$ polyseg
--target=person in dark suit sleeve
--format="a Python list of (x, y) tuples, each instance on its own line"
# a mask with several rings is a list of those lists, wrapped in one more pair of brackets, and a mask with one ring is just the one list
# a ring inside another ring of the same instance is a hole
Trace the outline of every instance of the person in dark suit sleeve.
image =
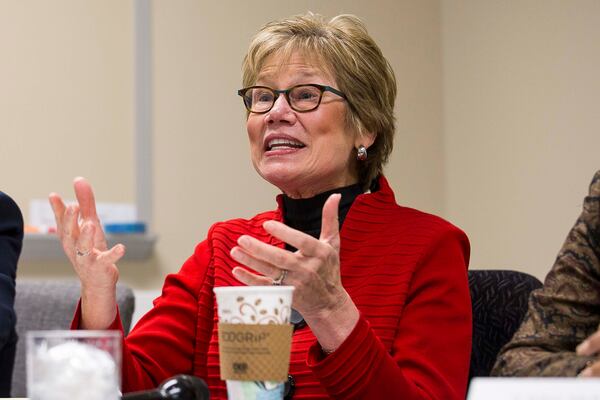
[(17, 338), (15, 329), (16, 319), (14, 308), (16, 271), (18, 259), (21, 251), (23, 238), (23, 219), (19, 208), (11, 198), (0, 191), (0, 397), (9, 397)]

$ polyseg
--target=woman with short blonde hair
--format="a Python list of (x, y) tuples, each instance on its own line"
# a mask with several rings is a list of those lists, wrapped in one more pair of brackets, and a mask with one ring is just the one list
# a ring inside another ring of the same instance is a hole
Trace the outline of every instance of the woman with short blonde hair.
[[(214, 287), (249, 285), (294, 285), (292, 321), (294, 325), (288, 383), (272, 390), (284, 390), (286, 399), (358, 398), (363, 399), (465, 399), (471, 344), (471, 307), (467, 277), (469, 242), (464, 232), (440, 218), (398, 205), (382, 170), (393, 144), (396, 83), (392, 69), (358, 17), (343, 15), (328, 21), (311, 13), (266, 24), (252, 41), (243, 64), (243, 88), (238, 91), (247, 113), (246, 125), (252, 163), (258, 174), (280, 190), (277, 208), (252, 217), (216, 223), (178, 273), (168, 276), (160, 298), (124, 341), (123, 391), (146, 389), (177, 373), (194, 374), (206, 380), (214, 400), (227, 398), (226, 384), (220, 378)], [(125, 252), (121, 245), (108, 250), (96, 215), (91, 186), (81, 178), (74, 183), (79, 205), (66, 207), (58, 195), (50, 195), (63, 246), (82, 282), (82, 300), (73, 327), (89, 329), (121, 328), (113, 293), (119, 273), (115, 264)]]
[(360, 19), (352, 15), (339, 15), (328, 21), (318, 14), (308, 14), (272, 22), (266, 25), (252, 40), (242, 68), (243, 86), (249, 86), (253, 84), (266, 59), (273, 54), (279, 54), (282, 61), (299, 51), (309, 60), (335, 77), (340, 90), (347, 96), (349, 104), (346, 117), (349, 128), (357, 130), (359, 134), (366, 132), (374, 132), (376, 136), (375, 142), (368, 148), (368, 159), (358, 165), (360, 182), (365, 189), (377, 175), (381, 174), (392, 150), (395, 131), (394, 107), (397, 89), (396, 79), (391, 66), (367, 31), (366, 27)]

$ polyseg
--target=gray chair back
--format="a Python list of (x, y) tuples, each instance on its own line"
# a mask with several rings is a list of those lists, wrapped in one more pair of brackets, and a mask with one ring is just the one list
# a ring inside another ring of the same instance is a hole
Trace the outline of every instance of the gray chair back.
[[(69, 329), (80, 295), (80, 285), (78, 280), (41, 280), (21, 281), (17, 280), (16, 288), (15, 307), (17, 318), (16, 330), (19, 336), (12, 379), (11, 396), (16, 397), (26, 397), (26, 332), (33, 330), (64, 330)], [(121, 284), (117, 284), (117, 301), (122, 322), (126, 335), (129, 331), (136, 300), (131, 288)]]

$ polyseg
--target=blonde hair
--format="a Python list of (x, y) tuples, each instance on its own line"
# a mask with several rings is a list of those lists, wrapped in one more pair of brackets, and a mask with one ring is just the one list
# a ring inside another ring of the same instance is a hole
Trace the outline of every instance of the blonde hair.
[(319, 14), (309, 13), (271, 22), (264, 26), (253, 38), (243, 62), (242, 75), (244, 87), (254, 85), (267, 58), (275, 54), (280, 55), (284, 61), (298, 51), (306, 57), (313, 60), (335, 79), (338, 87), (347, 97), (349, 106), (346, 114), (347, 124), (355, 129), (359, 135), (369, 132), (376, 136), (373, 144), (369, 147), (367, 160), (358, 163), (358, 173), (359, 181), (366, 189), (376, 176), (380, 174), (392, 151), (395, 128), (394, 106), (397, 90), (394, 72), (377, 45), (368, 33), (364, 24), (358, 17), (351, 15), (339, 15), (327, 21)]

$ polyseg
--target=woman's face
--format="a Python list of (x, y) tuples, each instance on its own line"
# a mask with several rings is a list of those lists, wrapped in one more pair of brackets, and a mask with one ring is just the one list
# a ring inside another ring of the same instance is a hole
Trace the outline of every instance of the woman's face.
[[(254, 167), (264, 179), (276, 186), (289, 196), (295, 198), (307, 198), (328, 190), (357, 183), (355, 147), (363, 143), (367, 148), (370, 143), (360, 142), (357, 133), (346, 126), (345, 117), (347, 106), (345, 99), (330, 92), (324, 92), (321, 103), (317, 109), (303, 113), (292, 110), (284, 95), (280, 95), (270, 111), (263, 114), (250, 113), (247, 120), (247, 129), (250, 142), (251, 156)], [(281, 90), (301, 84), (317, 84), (337, 87), (335, 80), (322, 70), (312, 65), (303, 57), (296, 53), (282, 65), (279, 56), (275, 55), (268, 58), (257, 79), (255, 84)]]

